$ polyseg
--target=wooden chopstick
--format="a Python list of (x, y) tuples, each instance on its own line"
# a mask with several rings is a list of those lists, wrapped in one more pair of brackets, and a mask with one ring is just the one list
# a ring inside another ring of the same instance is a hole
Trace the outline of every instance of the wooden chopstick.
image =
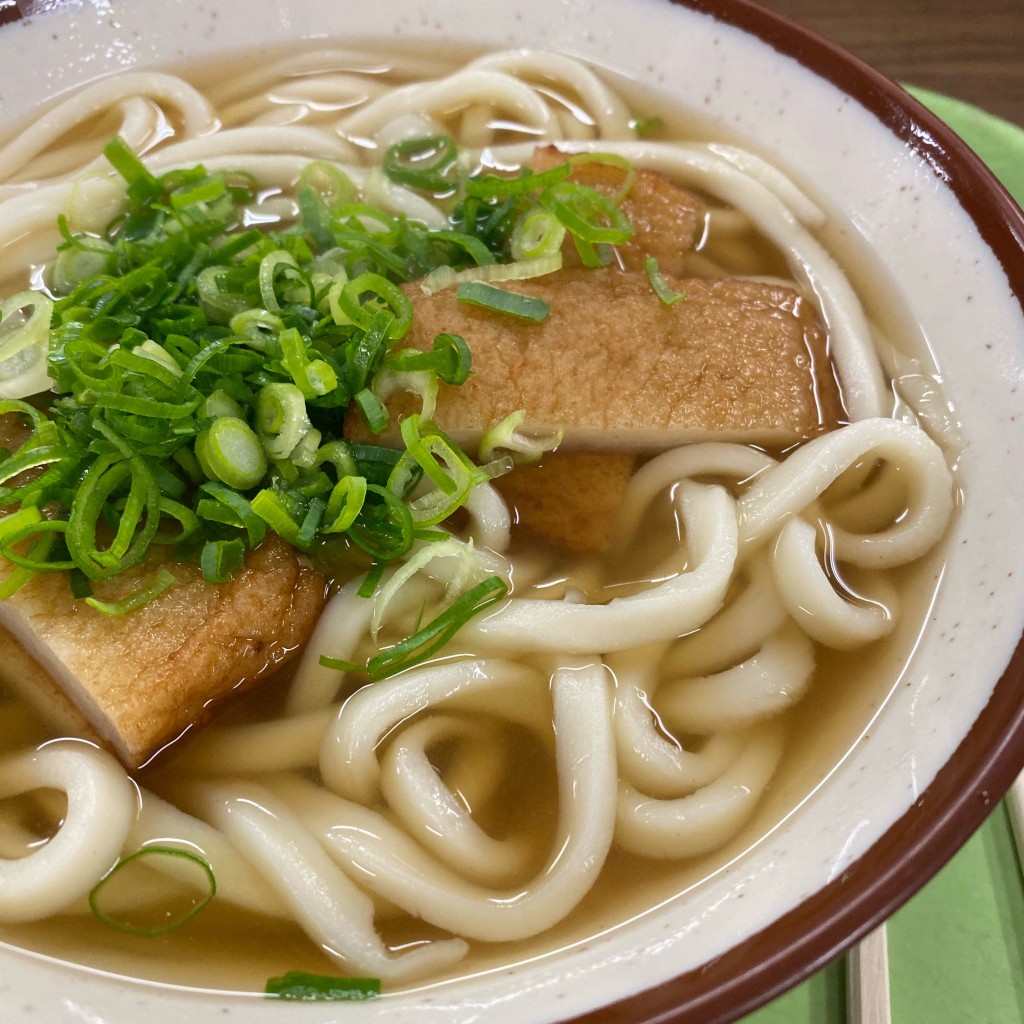
[(1006, 796), (1006, 801), (1018, 856), (1018, 861), (1023, 873), (1024, 871), (1024, 773), (1022, 773), (1011, 786)]
[[(891, 1024), (888, 959), (886, 931), (884, 924), (863, 939), (849, 954), (847, 960), (847, 1016), (848, 1024)], [(1024, 772), (1011, 784), (1006, 800), (1020, 867), (1024, 873)]]
[(884, 923), (867, 936), (849, 953), (847, 960), (847, 1024), (891, 1024), (891, 1014), (889, 992), (889, 977), (886, 930)]

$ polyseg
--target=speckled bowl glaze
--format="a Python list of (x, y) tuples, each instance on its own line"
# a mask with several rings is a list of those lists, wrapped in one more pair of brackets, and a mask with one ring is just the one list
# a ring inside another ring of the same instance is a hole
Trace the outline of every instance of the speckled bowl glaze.
[(924, 883), (980, 823), (1024, 763), (1024, 532), (1020, 528), (1024, 480), (1018, 464), (1024, 441), (1024, 217), (964, 146), (902, 91), (819, 38), (743, 0), (534, 0), (359, 3), (349, 0), (79, 0), (21, 17), (18, 7), (0, 8), (0, 96), (2, 118), (17, 119), (46, 97), (115, 70), (204, 57), (266, 43), (332, 35), (496, 47), (538, 46), (582, 56), (623, 72), (727, 129), (740, 132), (815, 190), (842, 217), (855, 244), (870, 248), (937, 359), (968, 443), (957, 468), (964, 495), (926, 631), (893, 691), (845, 758), (767, 838), (689, 894), (568, 950), (496, 972), (361, 1004), (293, 1007), (245, 997), (171, 989), (79, 969), (6, 947), (0, 949), (0, 1016), (6, 1023), (121, 1024), (246, 1020), (247, 1024), (279, 1024), (298, 1015), (308, 1024), (416, 1021), (431, 1024), (580, 1022), (722, 1022), (734, 1020), (842, 951)]

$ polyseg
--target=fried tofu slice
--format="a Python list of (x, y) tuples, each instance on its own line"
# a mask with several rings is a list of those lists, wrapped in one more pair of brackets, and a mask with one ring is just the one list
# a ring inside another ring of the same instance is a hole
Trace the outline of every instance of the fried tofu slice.
[[(243, 568), (226, 584), (207, 584), (196, 565), (164, 562), (178, 584), (132, 614), (112, 618), (73, 598), (64, 574), (38, 574), (0, 606), (0, 650), (3, 656), (2, 678), (52, 720), (109, 746), (129, 768), (139, 767), (183, 733), (208, 719), (227, 697), (249, 687), (287, 660), (309, 638), (325, 599), (324, 578), (301, 563), (293, 549), (273, 534), (258, 548), (248, 553)], [(135, 589), (159, 567), (152, 556), (142, 565), (94, 586), (97, 598), (113, 601)], [(0, 578), (14, 568), (0, 559)]]
[(637, 461), (636, 456), (625, 452), (582, 452), (558, 451), (545, 455), (538, 464), (517, 467), (514, 471), (496, 479), (494, 484), (513, 512), (513, 521), (524, 531), (554, 547), (578, 554), (600, 554), (609, 544), (614, 519)]
[[(563, 449), (652, 452), (680, 444), (711, 439), (785, 447), (836, 426), (844, 413), (826, 350), (826, 333), (814, 306), (785, 285), (739, 280), (670, 280), (672, 288), (686, 292), (686, 299), (669, 306), (660, 301), (643, 273), (580, 269), (504, 285), (508, 289), (545, 300), (551, 311), (542, 323), (529, 322), (456, 300), (453, 287), (428, 296), (408, 287), (416, 315), (407, 342), (427, 350), (436, 334), (446, 330), (464, 335), (473, 353), (473, 374), (462, 386), (441, 385), (435, 418), (459, 443), (473, 447), (482, 429), (523, 408), (526, 426), (538, 429), (564, 428)], [(417, 400), (401, 394), (389, 402), (393, 418), (416, 411)], [(350, 414), (345, 429), (355, 438), (370, 436), (357, 414)]]
[[(698, 196), (677, 186), (662, 174), (637, 168), (632, 186), (618, 206), (634, 228), (632, 239), (616, 248), (617, 259), (622, 269), (643, 271), (645, 258), (649, 256), (656, 258), (661, 272), (673, 278), (687, 274), (687, 259), (703, 236), (705, 225), (706, 205)], [(609, 197), (615, 196), (623, 187), (626, 177), (625, 170), (610, 164), (579, 163), (569, 180), (588, 186)], [(536, 150), (530, 165), (538, 173), (563, 163), (567, 156), (552, 146)], [(567, 237), (562, 249), (564, 267), (577, 267), (581, 265), (574, 243)]]
[[(453, 288), (426, 297), (415, 285), (406, 287), (416, 314), (407, 343), (426, 349), (441, 330), (463, 334), (473, 353), (473, 375), (461, 386), (441, 385), (435, 418), (459, 443), (472, 450), (484, 428), (523, 408), (526, 427), (565, 430), (558, 458), (548, 457), (541, 472), (516, 471), (498, 485), (526, 528), (549, 542), (580, 553), (603, 550), (614, 512), (627, 484), (621, 454), (650, 453), (692, 441), (721, 440), (784, 448), (838, 426), (844, 412), (826, 346), (826, 332), (815, 307), (789, 286), (744, 280), (669, 280), (686, 298), (669, 306), (659, 301), (645, 273), (609, 270), (572, 269), (503, 287), (543, 299), (551, 308), (546, 321), (533, 323), (456, 301)], [(417, 400), (400, 395), (389, 401), (393, 432), (398, 418), (416, 410)], [(371, 436), (358, 414), (349, 414), (345, 432), (363, 441)], [(590, 515), (572, 516), (564, 504), (566, 494), (581, 495)], [(603, 525), (584, 528), (568, 524), (598, 520), (608, 513)], [(567, 452), (579, 453), (574, 460), (563, 461)]]

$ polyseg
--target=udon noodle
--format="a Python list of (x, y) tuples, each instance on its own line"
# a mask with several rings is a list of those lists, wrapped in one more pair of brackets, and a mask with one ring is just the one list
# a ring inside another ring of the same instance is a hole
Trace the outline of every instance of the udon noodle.
[[(612, 850), (652, 862), (695, 858), (722, 848), (742, 830), (774, 776), (786, 739), (790, 711), (814, 683), (822, 649), (856, 650), (888, 636), (900, 617), (899, 570), (936, 547), (951, 515), (953, 490), (944, 420), (906, 394), (897, 415), (877, 333), (841, 266), (818, 239), (823, 212), (774, 166), (729, 142), (638, 140), (632, 120), (642, 114), (615, 84), (565, 56), (528, 52), (489, 54), (454, 69), (421, 53), (370, 57), (327, 48), (280, 54), (225, 76), (131, 72), (86, 85), (8, 138), (0, 150), (0, 275), (4, 294), (26, 286), (27, 269), (51, 259), (61, 210), (79, 230), (100, 230), (116, 211), (122, 193), (98, 152), (117, 133), (156, 171), (201, 162), (211, 169), (244, 169), (260, 183), (253, 224), (295, 216), (289, 189), (310, 159), (343, 166), (369, 202), (440, 227), (445, 214), (421, 195), (387, 181), (375, 167), (381, 149), (401, 138), (451, 132), (471, 160), (512, 169), (539, 144), (615, 153), (710, 197), (706, 244), (692, 256), (695, 274), (730, 275), (728, 251), (754, 237), (823, 315), (850, 423), (782, 455), (739, 444), (707, 441), (648, 459), (631, 479), (606, 561), (557, 564), (551, 552), (515, 542), (514, 516), (490, 486), (481, 488), (456, 539), (511, 584), (512, 597), (466, 625), (437, 660), (372, 685), (320, 665), (320, 655), (351, 662), (411, 629), (425, 600), (435, 600), (463, 564), (456, 555), (428, 560), (383, 614), (357, 593), (361, 580), (341, 580), (296, 671), (276, 684), (283, 697), (225, 719), (164, 756), (166, 767), (131, 779), (111, 755), (89, 742), (51, 737), (37, 747), (9, 725), (1, 776), (0, 920), (10, 923), (88, 916), (87, 895), (113, 864), (149, 843), (198, 852), (216, 877), (217, 903), (298, 925), (343, 974), (376, 976), (389, 985), (451, 973), (475, 943), (510, 943), (541, 935), (573, 912), (594, 886)], [(155, 906), (198, 884), (189, 863), (152, 857), (126, 901)], [(542, 762), (549, 777), (524, 799), (513, 778)], [(518, 830), (495, 809), (518, 805)], [(642, 581), (619, 590), (602, 584), (622, 578)], [(665, 536), (641, 542), (662, 521)]]

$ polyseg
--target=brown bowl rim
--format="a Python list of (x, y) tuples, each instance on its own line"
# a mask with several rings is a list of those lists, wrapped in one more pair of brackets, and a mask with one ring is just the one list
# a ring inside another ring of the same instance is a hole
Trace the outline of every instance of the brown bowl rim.
[[(990, 699), (950, 759), (912, 806), (872, 847), (837, 878), (770, 925), (700, 968), (601, 1008), (567, 1020), (562, 1024), (729, 1024), (781, 994), (845, 952), (905, 902), (941, 869), (992, 811), (1024, 765), (1024, 643), (1023, 635)], [(743, 30), (842, 90), (873, 114), (910, 149), (924, 157), (957, 198), (1006, 272), (1012, 292), (1024, 311), (1024, 213), (970, 148), (905, 90), (818, 33), (749, 0), (667, 0)], [(15, 0), (0, 0), (0, 27), (23, 20)]]
[[(1024, 766), (1024, 640), (1022, 636), (990, 699), (952, 756), (912, 806), (870, 849), (834, 880), (770, 925), (699, 968), (614, 1003), (571, 1019), (562, 1024), (729, 1024), (775, 998), (839, 956), (888, 917), (933, 877), (986, 819)], [(704, 13), (754, 36), (834, 85), (872, 113), (905, 145), (924, 158), (955, 195), (1006, 272), (1012, 293), (1024, 311), (1024, 214), (991, 172), (956, 134), (901, 87), (816, 32), (749, 0), (670, 0), (677, 5)]]

